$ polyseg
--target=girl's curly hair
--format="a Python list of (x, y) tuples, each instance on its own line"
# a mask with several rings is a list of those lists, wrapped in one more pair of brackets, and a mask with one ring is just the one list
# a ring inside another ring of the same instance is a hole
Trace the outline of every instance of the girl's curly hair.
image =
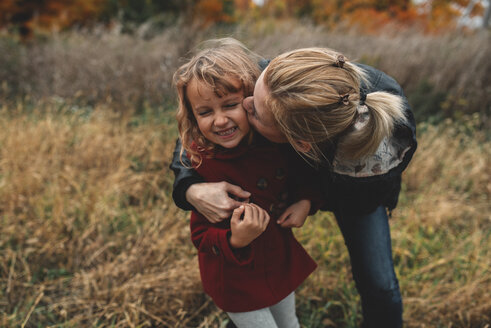
[[(187, 96), (187, 86), (194, 79), (207, 85), (214, 90), (218, 97), (231, 93), (243, 91), (244, 97), (252, 95), (255, 83), (261, 72), (258, 63), (262, 58), (248, 49), (240, 42), (230, 37), (206, 41), (198, 52), (174, 73), (173, 82), (177, 90), (178, 100), (177, 118), (180, 137), (182, 141), (181, 162), (184, 149), (188, 154), (192, 163), (199, 166), (202, 160), (198, 150), (213, 151), (214, 145), (205, 138), (200, 131)], [(240, 90), (234, 86), (234, 81), (240, 81)], [(194, 142), (197, 147), (190, 147)]]

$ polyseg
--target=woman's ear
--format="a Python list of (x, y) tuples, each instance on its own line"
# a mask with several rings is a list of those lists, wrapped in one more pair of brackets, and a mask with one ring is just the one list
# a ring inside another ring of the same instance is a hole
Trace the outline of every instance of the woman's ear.
[(294, 145), (293, 145), (296, 150), (300, 152), (306, 153), (309, 152), (312, 148), (311, 143), (302, 140), (298, 140), (296, 141), (295, 141)]

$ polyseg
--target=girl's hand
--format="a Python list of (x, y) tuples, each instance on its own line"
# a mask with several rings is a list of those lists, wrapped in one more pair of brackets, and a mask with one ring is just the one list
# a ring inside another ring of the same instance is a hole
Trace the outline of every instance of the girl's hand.
[(280, 217), (276, 222), (283, 227), (295, 227), (297, 228), (302, 227), (306, 220), (310, 210), (311, 204), (310, 200), (303, 199), (289, 206)]
[[(266, 211), (255, 204), (244, 204), (234, 210), (231, 220), (231, 230), (230, 245), (234, 248), (241, 248), (248, 245), (261, 234), (265, 231), (270, 219), (269, 215)], [(243, 213), (244, 215), (243, 219), (240, 218)]]
[(226, 182), (219, 182), (217, 183), (199, 183), (191, 185), (186, 192), (186, 200), (200, 213), (204, 216), (212, 223), (217, 223), (231, 216), (234, 209), (240, 206), (243, 203), (234, 199), (229, 196), (233, 196), (246, 202), (247, 202), (251, 194), (239, 187)]

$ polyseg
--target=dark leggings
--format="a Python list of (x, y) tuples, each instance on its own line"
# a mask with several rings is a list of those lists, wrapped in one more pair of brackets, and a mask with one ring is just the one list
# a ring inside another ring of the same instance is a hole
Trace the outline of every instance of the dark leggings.
[(363, 316), (363, 328), (395, 328), (402, 327), (402, 301), (398, 281), (394, 271), (391, 246), (390, 232), (386, 210), (381, 205), (373, 213), (359, 217), (353, 217), (336, 214), (336, 219), (340, 228), (349, 252), (353, 275), (357, 289), (361, 297)]

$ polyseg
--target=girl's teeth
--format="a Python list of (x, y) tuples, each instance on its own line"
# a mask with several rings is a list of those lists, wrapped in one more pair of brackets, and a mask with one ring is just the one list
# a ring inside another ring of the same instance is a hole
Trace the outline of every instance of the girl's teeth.
[(217, 132), (218, 135), (223, 136), (228, 135), (232, 133), (236, 130), (235, 126), (234, 128), (232, 128), (228, 130), (221, 132)]

